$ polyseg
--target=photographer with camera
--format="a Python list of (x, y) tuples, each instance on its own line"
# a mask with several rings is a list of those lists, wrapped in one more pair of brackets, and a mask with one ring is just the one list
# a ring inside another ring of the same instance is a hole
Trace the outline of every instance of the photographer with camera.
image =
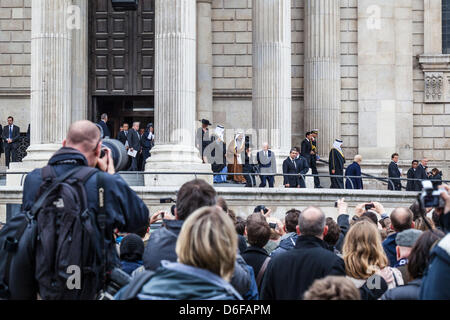
[[(121, 232), (135, 232), (148, 223), (149, 212), (145, 204), (119, 175), (115, 173), (113, 154), (110, 148), (103, 148), (99, 130), (94, 123), (85, 120), (73, 123), (70, 127), (62, 148), (55, 153), (44, 168), (35, 170), (28, 174), (24, 184), (22, 209), (27, 215), (31, 215), (36, 224), (31, 224), (38, 234), (24, 246), (20, 245), (12, 261), (8, 282), (11, 299), (40, 299), (86, 300), (97, 299), (99, 293), (105, 290), (113, 276), (121, 273), (119, 260), (112, 231), (117, 228)], [(79, 269), (80, 284), (74, 288), (69, 288), (70, 277), (78, 275), (70, 273), (71, 268)]]

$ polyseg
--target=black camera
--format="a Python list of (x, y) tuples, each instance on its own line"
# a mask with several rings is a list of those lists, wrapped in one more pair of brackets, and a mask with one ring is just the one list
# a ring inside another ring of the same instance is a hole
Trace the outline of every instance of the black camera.
[(172, 203), (176, 203), (176, 201), (172, 198), (160, 198), (160, 203), (163, 204)]
[(114, 297), (118, 291), (130, 283), (132, 278), (126, 273), (119, 268), (114, 268), (111, 272), (107, 274), (106, 288), (99, 296), (98, 300), (114, 300)]
[(371, 209), (376, 207), (375, 206), (373, 203), (368, 203), (366, 204), (365, 205), (365, 209), (366, 211)]
[(276, 229), (277, 225), (276, 223), (269, 223), (270, 228), (275, 229)]
[(254, 213), (259, 212), (257, 213), (261, 212), (262, 209), (265, 215), (268, 211), (268, 209), (263, 205), (258, 205), (256, 208), (255, 206)]
[(111, 152), (111, 154), (116, 172), (123, 171), (129, 167), (129, 158), (126, 150), (124, 145), (118, 140), (112, 139), (103, 139), (102, 142), (102, 148), (100, 158), (102, 158), (105, 156), (105, 152), (104, 147), (108, 148)]
[(422, 183), (423, 189), (421, 194), (420, 195), (419, 200), (422, 208), (444, 208), (445, 206), (445, 202), (443, 198), (441, 197), (441, 193), (446, 191), (440, 189), (434, 188), (432, 182), (430, 181), (424, 180), (426, 181), (422, 181)]

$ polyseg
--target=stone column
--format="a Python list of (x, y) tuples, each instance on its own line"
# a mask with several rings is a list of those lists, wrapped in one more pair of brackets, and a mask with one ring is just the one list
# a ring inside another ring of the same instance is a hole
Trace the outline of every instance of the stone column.
[(213, 90), (212, 86), (213, 82), (212, 75), (212, 62), (213, 58), (212, 51), (212, 32), (211, 9), (212, 0), (197, 0), (197, 112), (196, 114), (197, 120), (203, 119), (207, 119), (213, 122)]
[[(155, 135), (156, 143), (146, 164), (146, 172), (211, 172), (211, 166), (202, 164), (197, 150), (194, 145), (196, 123), (196, 0), (155, 0), (155, 128)], [(193, 179), (195, 175), (164, 175), (153, 174), (145, 176), (146, 186), (178, 186), (187, 181)], [(212, 176), (196, 176), (205, 179), (212, 183)]]
[(341, 118), (340, 51), (340, 2), (335, 0), (305, 0), (305, 31), (304, 92), (305, 117), (304, 124), (305, 131), (319, 128), (319, 135), (318, 152), (321, 157), (327, 157), (334, 140), (341, 137)]
[[(77, 66), (72, 69), (72, 122), (87, 119), (88, 99), (88, 19), (88, 0), (73, 0), (74, 9), (70, 11), (73, 15), (73, 19), (79, 19), (79, 21), (75, 20), (75, 22), (79, 23), (72, 31), (72, 66)], [(79, 8), (79, 17), (78, 14), (77, 8)]]
[(253, 128), (257, 130), (258, 138), (258, 149), (262, 144), (267, 141), (277, 157), (277, 171), (281, 172), (282, 161), (288, 156), (291, 145), (291, 0), (253, 0), (253, 103), (252, 107), (253, 121)]
[(68, 7), (72, 5), (72, 0), (32, 0), (31, 61), (31, 145), (28, 150), (28, 154), (24, 161), (25, 166), (37, 167), (45, 165), (53, 153), (60, 148), (71, 122), (71, 103), (72, 99), (71, 92), (72, 56), (72, 31), (68, 26), (66, 17), (68, 11)]

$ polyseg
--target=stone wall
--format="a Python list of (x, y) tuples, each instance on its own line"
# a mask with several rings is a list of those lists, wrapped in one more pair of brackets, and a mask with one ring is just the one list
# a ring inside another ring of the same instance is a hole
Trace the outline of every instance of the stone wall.
[(31, 0), (1, 0), (0, 3), (0, 124), (4, 125), (8, 116), (14, 116), (16, 124), (20, 127), (22, 132), (26, 132), (29, 122), (29, 114), (30, 102), (29, 98), (30, 86), (30, 74), (31, 70), (30, 61), (31, 43), (30, 45), (31, 29)]
[[(448, 161), (450, 161), (450, 104), (442, 103), (424, 103), (425, 99), (424, 94), (425, 89), (424, 72), (419, 61), (419, 56), (425, 53), (433, 53), (438, 54), (441, 52), (426, 52), (429, 48), (425, 49), (424, 0), (412, 0), (413, 4), (413, 53), (414, 69), (413, 73), (414, 95), (414, 159), (421, 159), (426, 156), (431, 161), (429, 168), (437, 167), (444, 172), (444, 179), (448, 179), (450, 172), (450, 166)], [(429, 39), (430, 43), (435, 39)]]

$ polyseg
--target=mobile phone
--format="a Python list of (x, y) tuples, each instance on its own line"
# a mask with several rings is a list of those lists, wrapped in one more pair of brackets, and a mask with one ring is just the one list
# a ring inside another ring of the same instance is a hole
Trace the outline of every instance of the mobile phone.
[(365, 209), (366, 211), (371, 209), (375, 207), (374, 204), (370, 203), (366, 204), (365, 205)]
[(270, 228), (275, 229), (276, 229), (277, 225), (276, 223), (269, 223)]
[(334, 206), (335, 206), (336, 209), (338, 206), (338, 201), (336, 201)]

